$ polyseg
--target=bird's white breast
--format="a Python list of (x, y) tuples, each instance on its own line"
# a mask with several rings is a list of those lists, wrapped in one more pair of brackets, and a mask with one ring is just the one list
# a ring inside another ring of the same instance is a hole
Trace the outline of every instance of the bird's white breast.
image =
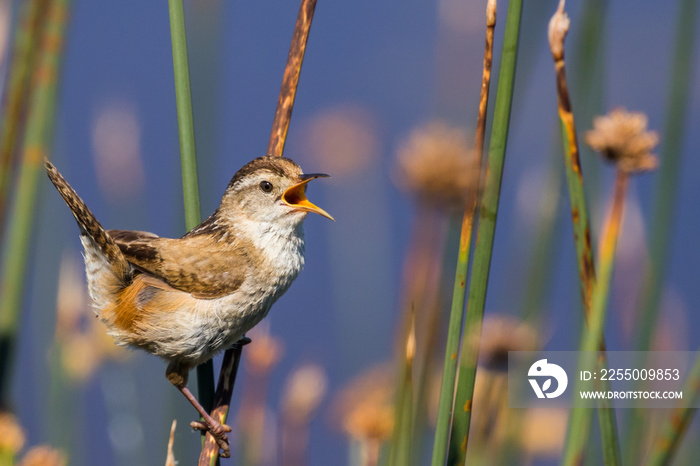
[(233, 344), (265, 317), (274, 303), (289, 287), (304, 265), (304, 236), (302, 226), (298, 225), (295, 229), (257, 228), (255, 237), (249, 237), (261, 255), (263, 260), (256, 270), (251, 270), (241, 287), (232, 294), (212, 300), (199, 300), (198, 306), (199, 334), (199, 343), (207, 342), (203, 346), (210, 350), (209, 354), (194, 354), (205, 360), (214, 353)]

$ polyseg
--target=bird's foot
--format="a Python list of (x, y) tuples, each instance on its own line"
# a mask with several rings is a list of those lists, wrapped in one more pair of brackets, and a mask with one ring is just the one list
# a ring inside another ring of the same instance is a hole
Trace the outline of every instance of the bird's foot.
[(213, 419), (211, 423), (199, 421), (193, 421), (189, 424), (193, 429), (210, 433), (221, 450), (220, 457), (229, 458), (230, 456), (229, 440), (226, 434), (232, 430), (228, 425), (220, 423)]
[(241, 347), (251, 343), (252, 340), (249, 338), (245, 336), (243, 336), (233, 344), (233, 347), (237, 346)]

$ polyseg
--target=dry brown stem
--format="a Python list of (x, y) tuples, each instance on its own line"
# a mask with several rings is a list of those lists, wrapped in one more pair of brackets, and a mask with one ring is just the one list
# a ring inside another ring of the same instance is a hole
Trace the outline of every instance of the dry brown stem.
[(303, 60), (312, 20), (317, 0), (302, 0), (293, 35), (287, 62), (285, 69), (267, 152), (267, 155), (282, 156), (290, 121)]
[[(290, 121), (303, 60), (312, 20), (317, 0), (302, 0), (299, 11), (290, 47), (288, 58), (284, 73), (267, 152), (268, 155), (282, 156)], [(215, 399), (214, 409), (211, 414), (213, 418), (224, 424), (226, 420), (242, 350), (242, 344), (237, 343), (225, 353)], [(211, 435), (207, 434), (199, 462), (200, 466), (215, 464), (218, 456), (218, 446)]]
[[(214, 407), (211, 413), (211, 417), (219, 422), (223, 425), (226, 421), (234, 388), (243, 345), (247, 344), (251, 340), (240, 340), (230, 349), (225, 351), (220, 375), (214, 400)], [(208, 431), (204, 443), (199, 460), (199, 466), (215, 465), (219, 455), (219, 448), (213, 436)]]
[[(595, 271), (589, 225), (587, 221), (587, 214), (583, 211), (585, 207), (583, 196), (583, 182), (576, 129), (567, 84), (564, 57), (564, 42), (569, 26), (569, 19), (563, 9), (565, 1), (561, 0), (559, 6), (549, 23), (549, 37), (550, 47), (555, 64), (559, 115), (565, 131), (569, 152), (566, 156), (567, 167), (574, 179), (569, 178), (570, 190), (577, 190), (576, 197), (572, 192), (572, 220), (575, 232), (582, 247), (577, 247), (577, 258), (580, 277), (581, 291), (585, 315), (587, 320), (590, 313), (592, 291), (595, 283)], [(586, 221), (581, 217), (585, 215)]]

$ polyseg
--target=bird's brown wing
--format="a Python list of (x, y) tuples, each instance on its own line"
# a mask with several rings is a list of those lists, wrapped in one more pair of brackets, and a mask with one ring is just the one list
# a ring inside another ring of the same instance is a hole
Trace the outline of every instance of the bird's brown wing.
[(159, 264), (162, 260), (159, 255), (158, 250), (153, 240), (160, 238), (152, 233), (140, 231), (118, 230), (110, 230), (106, 233), (112, 238), (128, 261), (139, 272), (145, 272), (158, 277)]
[(198, 298), (213, 299), (232, 293), (240, 287), (249, 269), (250, 261), (242, 248), (229, 244), (221, 244), (206, 236), (175, 239), (161, 238), (151, 233), (134, 231), (110, 230), (109, 234), (114, 240), (128, 261), (140, 272), (161, 280), (172, 288), (189, 293)]

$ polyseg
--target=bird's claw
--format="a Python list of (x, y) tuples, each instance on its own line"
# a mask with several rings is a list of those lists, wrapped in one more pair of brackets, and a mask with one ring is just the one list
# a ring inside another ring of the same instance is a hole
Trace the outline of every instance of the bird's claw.
[(197, 421), (191, 421), (190, 426), (196, 430), (209, 432), (212, 436), (221, 450), (220, 457), (229, 458), (230, 456), (229, 440), (226, 434), (233, 430), (228, 425), (219, 423), (215, 421), (211, 426), (208, 422)]

